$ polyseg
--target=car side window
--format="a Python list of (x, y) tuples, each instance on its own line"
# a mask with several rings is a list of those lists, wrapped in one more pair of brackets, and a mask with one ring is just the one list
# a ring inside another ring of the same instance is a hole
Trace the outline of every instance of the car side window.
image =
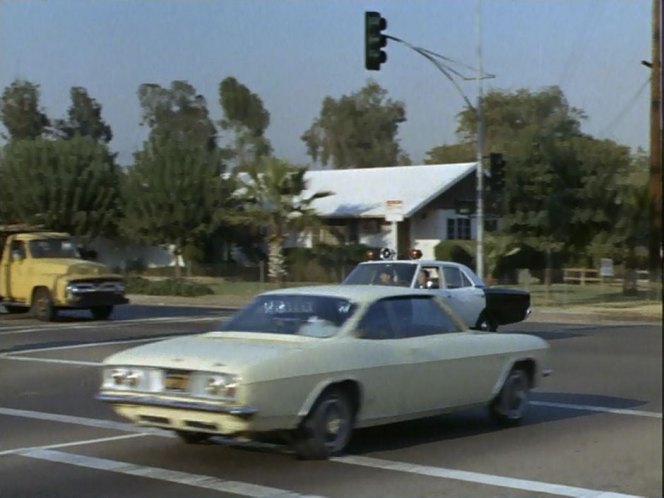
[(378, 340), (392, 339), (395, 337), (393, 328), (388, 313), (387, 300), (381, 300), (372, 305), (361, 319), (357, 326), (357, 330), (359, 338)]
[(416, 337), (457, 332), (462, 330), (454, 319), (439, 305), (434, 296), (418, 295), (383, 299), (373, 304), (359, 322), (357, 329), (359, 338), (376, 340), (395, 339), (404, 339)]
[(461, 330), (457, 324), (437, 302), (433, 296), (412, 296), (410, 297), (391, 299), (387, 300), (389, 313), (391, 314), (395, 327), (396, 338), (410, 338), (456, 332)]
[(444, 266), (443, 271), (447, 288), (451, 289), (467, 287), (472, 287), (473, 285), (472, 281), (467, 277), (461, 269), (453, 266)]

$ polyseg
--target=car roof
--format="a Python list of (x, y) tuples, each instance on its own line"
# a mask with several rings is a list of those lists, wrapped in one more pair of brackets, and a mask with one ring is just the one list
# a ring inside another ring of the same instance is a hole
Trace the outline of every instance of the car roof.
[(314, 286), (283, 288), (262, 293), (260, 295), (292, 294), (301, 295), (313, 295), (334, 297), (347, 299), (354, 302), (367, 302), (389, 297), (420, 295), (431, 296), (431, 293), (426, 290), (422, 290), (405, 287), (377, 285), (318, 285)]
[(360, 265), (381, 264), (409, 264), (434, 265), (443, 264), (458, 267), (467, 268), (467, 266), (460, 263), (449, 261), (426, 259), (399, 259), (393, 260), (386, 259), (382, 260), (370, 260), (359, 263)]

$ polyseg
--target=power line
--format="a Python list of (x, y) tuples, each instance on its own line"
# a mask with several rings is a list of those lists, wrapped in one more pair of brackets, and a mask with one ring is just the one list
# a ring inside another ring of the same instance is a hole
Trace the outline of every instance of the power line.
[(562, 86), (567, 80), (571, 79), (579, 66), (579, 62), (583, 57), (584, 48), (587, 46), (590, 35), (594, 30), (597, 25), (602, 14), (598, 7), (605, 5), (600, 1), (592, 1), (587, 11), (582, 22), (583, 29), (578, 34), (572, 44), (572, 48), (565, 63), (561, 77), (559, 81), (559, 86)]
[(631, 109), (637, 101), (647, 86), (651, 79), (650, 75), (644, 82), (641, 86), (636, 92), (627, 102), (615, 117), (600, 131), (599, 135), (604, 135), (611, 132), (616, 125), (620, 122)]

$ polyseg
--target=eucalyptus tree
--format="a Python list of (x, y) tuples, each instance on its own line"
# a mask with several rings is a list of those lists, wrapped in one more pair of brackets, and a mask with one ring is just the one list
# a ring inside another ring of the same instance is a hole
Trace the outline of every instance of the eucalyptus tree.
[(268, 156), (272, 153), (272, 147), (269, 140), (265, 136), (265, 132), (270, 122), (270, 113), (266, 110), (260, 97), (245, 86), (232, 77), (228, 77), (219, 84), (219, 102), (225, 116), (220, 122), (222, 129), (232, 131), (234, 138), (234, 146), (232, 150), (236, 166), (241, 169), (258, 161), (263, 157)]
[(113, 135), (110, 127), (103, 119), (101, 115), (102, 107), (97, 101), (89, 96), (87, 90), (81, 87), (72, 87), (70, 92), (71, 104), (68, 110), (67, 119), (55, 121), (54, 126), (57, 134), (66, 139), (70, 139), (76, 135), (80, 135), (85, 137), (89, 137), (96, 141), (103, 143), (109, 143), (112, 139)]
[(0, 119), (8, 131), (10, 140), (19, 140), (34, 139), (43, 136), (47, 133), (50, 121), (39, 105), (40, 92), (39, 85), (25, 80), (16, 79), (10, 86), (6, 87), (0, 100)]
[(401, 148), (397, 138), (399, 124), (406, 121), (405, 104), (387, 98), (387, 91), (374, 82), (370, 80), (362, 89), (350, 95), (345, 95), (337, 99), (328, 96), (324, 99), (320, 113), (308, 130), (300, 137), (306, 144), (308, 153), (314, 161), (319, 161), (324, 165), (332, 164), (335, 169), (378, 167), (408, 164), (410, 160)]
[(187, 82), (177, 80), (172, 82), (168, 89), (156, 84), (143, 84), (139, 86), (138, 95), (142, 111), (142, 117), (141, 124), (149, 127), (150, 131), (149, 141), (154, 144), (165, 143), (169, 141), (192, 144), (203, 144), (210, 150), (216, 150), (217, 133), (209, 114), (205, 98), (196, 92), (195, 88)]
[(119, 200), (118, 196), (119, 176), (113, 157), (106, 146), (86, 137), (79, 136), (68, 140), (55, 140), (41, 139), (12, 141), (5, 147), (1, 164), (0, 196), (2, 200), (6, 218), (12, 221), (44, 225), (55, 230), (66, 231), (89, 241), (98, 235), (112, 233), (118, 218)]
[(264, 229), (266, 242), (268, 249), (268, 276), (279, 284), (287, 274), (283, 252), (285, 242), (289, 236), (299, 236), (314, 229), (320, 222), (313, 204), (316, 200), (334, 194), (327, 191), (320, 191), (309, 194), (306, 190), (306, 169), (275, 158), (269, 157), (247, 167), (246, 173), (238, 176), (237, 198), (243, 207), (236, 215), (236, 223), (243, 223)]
[[(170, 246), (178, 264), (181, 257), (200, 249), (206, 238), (211, 235), (223, 220), (223, 214), (233, 190), (231, 180), (224, 179), (218, 151), (208, 149), (205, 144), (170, 140), (165, 142), (148, 142), (136, 156), (134, 164), (128, 168), (122, 191), (123, 197), (124, 217), (121, 228), (122, 233), (129, 238), (148, 244)], [(175, 276), (181, 278), (180, 265), (175, 264)]]

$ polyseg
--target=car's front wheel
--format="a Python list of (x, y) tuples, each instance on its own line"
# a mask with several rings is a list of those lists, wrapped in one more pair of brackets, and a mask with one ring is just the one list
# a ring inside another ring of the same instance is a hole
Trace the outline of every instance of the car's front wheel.
[(521, 422), (527, 410), (530, 390), (530, 382), (528, 374), (525, 369), (517, 367), (511, 370), (506, 379), (499, 393), (490, 404), (490, 412), (495, 420), (504, 425), (515, 425)]
[(206, 433), (186, 431), (175, 431), (177, 435), (181, 440), (187, 444), (198, 444), (203, 443), (208, 441), (211, 435)]
[(294, 435), (293, 448), (298, 458), (303, 459), (325, 459), (339, 454), (343, 451), (350, 440), (354, 423), (354, 410), (348, 397), (342, 390), (332, 389), (323, 393)]

